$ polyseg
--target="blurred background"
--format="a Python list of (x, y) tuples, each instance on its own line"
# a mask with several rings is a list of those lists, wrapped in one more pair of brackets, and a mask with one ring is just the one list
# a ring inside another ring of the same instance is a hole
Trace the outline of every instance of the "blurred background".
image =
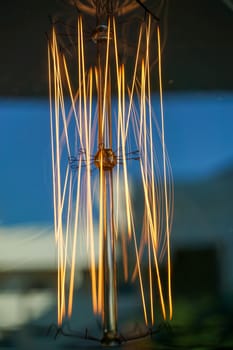
[[(174, 318), (170, 325), (161, 330), (152, 342), (133, 344), (134, 348), (142, 348), (146, 344), (147, 348), (233, 348), (233, 342), (233, 137), (233, 46), (232, 42), (233, 24), (233, 0), (167, 0), (161, 15), (161, 29), (165, 44), (163, 52), (163, 72), (166, 143), (173, 171), (175, 192), (174, 219), (172, 234), (172, 258), (173, 274)], [(56, 342), (45, 336), (49, 327), (56, 322), (56, 252), (53, 235), (53, 218), (47, 61), (47, 41), (45, 32), (50, 30), (49, 15), (67, 11), (67, 4), (60, 0), (40, 1), (13, 1), (1, 3), (0, 18), (1, 51), (0, 62), (0, 159), (1, 163), (0, 182), (0, 348), (41, 348), (49, 344), (50, 348), (76, 346), (80, 340), (58, 338)], [(79, 313), (75, 313), (71, 325), (76, 330), (94, 329), (99, 327), (92, 318), (87, 296), (88, 286), (86, 274), (87, 264), (83, 255), (77, 284), (82, 302)], [(119, 317), (127, 329), (129, 321), (142, 319), (141, 307), (137, 303), (137, 294), (132, 287), (120, 288)], [(135, 185), (134, 194), (135, 205), (140, 212), (141, 193)], [(158, 2), (146, 1), (152, 12)]]

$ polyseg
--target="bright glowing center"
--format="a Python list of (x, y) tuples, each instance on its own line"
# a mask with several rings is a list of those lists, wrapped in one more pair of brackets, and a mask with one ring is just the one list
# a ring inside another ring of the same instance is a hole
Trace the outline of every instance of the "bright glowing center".
[(96, 167), (99, 168), (102, 166), (104, 171), (112, 170), (115, 166), (117, 163), (117, 158), (115, 154), (111, 148), (106, 148), (103, 146), (101, 146), (95, 156), (94, 161)]

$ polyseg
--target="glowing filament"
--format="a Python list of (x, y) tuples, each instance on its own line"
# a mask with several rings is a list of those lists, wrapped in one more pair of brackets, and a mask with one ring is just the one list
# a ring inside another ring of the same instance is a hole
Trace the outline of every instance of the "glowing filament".
[[(162, 314), (165, 320), (167, 316), (167, 303), (169, 310), (169, 318), (172, 318), (170, 236), (173, 210), (173, 192), (171, 171), (166, 149), (163, 102), (160, 32), (158, 27), (156, 36), (153, 29), (150, 15), (140, 26), (132, 77), (126, 82), (126, 66), (120, 62), (119, 57), (117, 28), (115, 18), (109, 17), (106, 31), (101, 39), (105, 41), (104, 69), (100, 69), (98, 65), (87, 70), (82, 17), (77, 18), (77, 70), (76, 89), (72, 85), (66, 56), (58, 51), (58, 37), (54, 29), (48, 51), (50, 111), (52, 166), (54, 219), (55, 238), (58, 250), (58, 323), (61, 324), (65, 315), (71, 316), (75, 286), (75, 277), (79, 267), (79, 252), (85, 249), (90, 275), (93, 312), (103, 315), (104, 299), (104, 243), (106, 239), (106, 209), (110, 214), (110, 223), (117, 245), (122, 244), (122, 256), (125, 282), (131, 277), (132, 282), (138, 277), (145, 323), (154, 325), (155, 319), (155, 289), (158, 292)], [(136, 224), (131, 184), (131, 167), (133, 162), (137, 164), (143, 196), (144, 208), (142, 231), (140, 236)], [(160, 104), (160, 117), (156, 119), (152, 106), (151, 88), (152, 74), (151, 64), (152, 58), (151, 42), (155, 36), (157, 44), (158, 67), (157, 78), (159, 82)], [(167, 266), (167, 294), (161, 276), (161, 260), (165, 255)], [(116, 83), (117, 92), (115, 107), (110, 107), (113, 101), (112, 82)], [(105, 191), (107, 181), (114, 182), (114, 185), (106, 198)], [(148, 271), (147, 279), (142, 270), (146, 259)], [(68, 93), (68, 98), (63, 97), (65, 88)], [(96, 103), (95, 96), (99, 97), (100, 103)], [(132, 255), (135, 259), (132, 267)]]

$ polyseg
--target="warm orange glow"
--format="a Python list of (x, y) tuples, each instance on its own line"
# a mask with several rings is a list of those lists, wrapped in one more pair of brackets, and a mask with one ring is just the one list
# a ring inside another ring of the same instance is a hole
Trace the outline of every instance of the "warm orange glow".
[[(84, 32), (82, 18), (78, 17), (77, 28), (77, 67), (76, 88), (71, 82), (71, 71), (66, 56), (58, 51), (58, 37), (54, 29), (48, 51), (50, 113), (52, 168), (55, 241), (57, 245), (58, 257), (58, 325), (62, 324), (64, 316), (71, 316), (76, 285), (76, 275), (79, 270), (79, 253), (84, 250), (90, 274), (93, 312), (103, 316), (104, 300), (104, 255), (105, 243), (109, 224), (116, 240), (117, 249), (117, 259), (122, 259), (124, 276), (125, 281), (138, 279), (141, 294), (142, 308), (146, 325), (153, 325), (156, 319), (155, 289), (158, 293), (163, 319), (172, 318), (171, 270), (170, 236), (173, 213), (173, 185), (170, 165), (166, 150), (163, 101), (161, 49), (159, 28), (154, 32), (150, 15), (139, 27), (138, 38), (131, 79), (126, 81), (127, 66), (120, 61), (116, 20), (109, 17), (106, 32), (105, 52), (102, 58), (104, 70), (97, 64), (87, 69), (86, 62)], [(144, 210), (141, 237), (137, 230), (131, 181), (132, 175), (130, 158), (136, 153), (135, 160), (140, 178), (140, 184), (143, 194)], [(159, 81), (160, 104), (160, 114), (157, 119), (152, 107), (151, 84), (152, 79)], [(154, 38), (157, 43), (158, 68), (157, 77), (152, 75), (157, 72), (151, 69), (151, 63), (154, 59), (151, 44)], [(167, 263), (167, 289), (164, 285), (161, 276), (161, 263)], [(113, 81), (117, 92), (115, 107), (112, 109), (112, 89)], [(113, 177), (114, 184), (110, 192), (106, 191), (107, 183), (111, 183)], [(146, 277), (143, 272), (146, 263), (148, 272)], [(101, 97), (100, 102), (96, 104), (96, 96)], [(132, 267), (132, 257), (136, 259)], [(165, 312), (168, 304), (169, 312)], [(64, 91), (69, 94), (66, 98)]]

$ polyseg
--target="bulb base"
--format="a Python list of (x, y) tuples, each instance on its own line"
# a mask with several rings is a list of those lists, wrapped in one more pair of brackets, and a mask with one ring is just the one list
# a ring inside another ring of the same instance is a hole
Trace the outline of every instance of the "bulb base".
[(101, 344), (104, 346), (112, 346), (110, 347), (119, 346), (121, 344), (121, 340), (119, 334), (113, 331), (107, 331), (109, 332), (104, 332), (103, 339), (102, 337)]

